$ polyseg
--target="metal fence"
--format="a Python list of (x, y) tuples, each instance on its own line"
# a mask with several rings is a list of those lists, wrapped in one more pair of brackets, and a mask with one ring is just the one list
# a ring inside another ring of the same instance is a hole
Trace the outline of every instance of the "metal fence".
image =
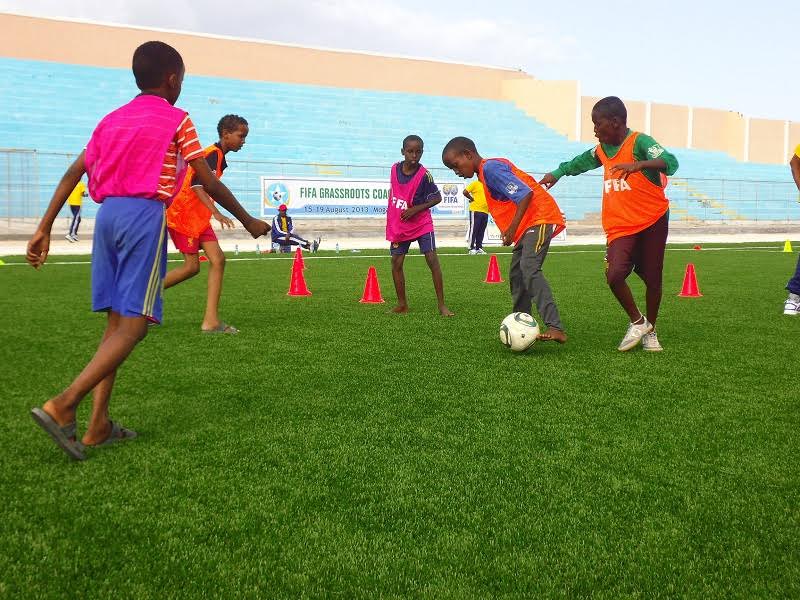
[[(800, 222), (800, 206), (797, 189), (789, 177), (787, 169), (787, 179), (783, 181), (754, 181), (731, 179), (672, 178), (666, 190), (672, 206), (671, 217), (672, 221), (723, 222), (750, 221), (773, 222)], [(39, 219), (44, 213), (57, 183), (76, 155), (72, 154), (31, 150), (0, 149), (0, 219), (22, 221)], [(256, 215), (260, 213), (262, 203), (260, 177), (306, 177), (340, 179), (375, 179), (388, 181), (390, 166), (308, 163), (273, 161), (238, 160), (231, 158), (225, 177), (225, 182), (247, 209)], [(551, 190), (568, 219), (574, 221), (598, 218), (602, 181), (600, 174), (593, 173), (575, 177), (565, 177)], [(444, 167), (432, 167), (431, 171), (437, 182), (453, 181), (456, 177)], [(96, 210), (96, 204), (89, 202), (84, 205), (84, 216), (91, 218)], [(540, 175), (545, 169), (533, 167), (529, 172)]]

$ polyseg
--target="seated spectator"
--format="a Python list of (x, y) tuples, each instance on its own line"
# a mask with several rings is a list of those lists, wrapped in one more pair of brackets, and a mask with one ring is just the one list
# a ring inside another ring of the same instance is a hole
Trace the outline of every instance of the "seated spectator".
[(273, 218), (272, 237), (272, 242), (280, 246), (281, 251), (290, 251), (292, 245), (298, 245), (307, 250), (316, 252), (319, 246), (320, 238), (310, 241), (303, 238), (296, 234), (292, 222), (292, 218), (287, 215), (287, 205), (281, 204), (278, 209), (280, 213)]

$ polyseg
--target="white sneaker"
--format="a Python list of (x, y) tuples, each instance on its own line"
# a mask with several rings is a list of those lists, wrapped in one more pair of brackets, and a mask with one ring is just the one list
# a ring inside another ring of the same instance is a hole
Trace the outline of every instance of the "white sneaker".
[(69, 242), (73, 242), (75, 241), (70, 234), (66, 234), (68, 235), (65, 235), (65, 239), (69, 241)]
[(641, 339), (641, 343), (644, 351), (657, 352), (664, 350), (663, 349), (659, 342), (655, 331), (650, 331), (652, 332), (645, 334)]
[(471, 249), (470, 249), (468, 253), (470, 255), (476, 255), (478, 253), (477, 250)]
[(652, 324), (649, 323), (646, 318), (643, 318), (643, 322), (639, 324), (630, 323), (626, 333), (618, 347), (618, 351), (627, 351), (638, 345), (644, 335), (651, 332), (653, 328)]
[(784, 314), (794, 316), (800, 314), (800, 295), (792, 293), (790, 293), (787, 299), (784, 304)]
[(482, 248), (476, 250), (475, 253), (479, 255), (486, 255), (487, 253)]

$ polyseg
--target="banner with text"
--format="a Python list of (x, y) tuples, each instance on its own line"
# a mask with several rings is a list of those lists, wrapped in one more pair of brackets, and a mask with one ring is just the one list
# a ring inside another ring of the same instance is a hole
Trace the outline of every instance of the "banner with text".
[[(385, 218), (388, 203), (389, 185), (385, 180), (373, 180), (297, 178), (286, 177), (280, 178), (261, 176), (262, 217), (271, 217), (277, 214), (277, 207), (284, 203), (293, 217), (305, 216), (315, 218)], [(446, 182), (437, 184), (442, 196), (442, 201), (431, 210), (433, 216), (438, 219), (464, 219), (467, 215), (466, 200), (462, 193), (466, 184), (461, 182)]]

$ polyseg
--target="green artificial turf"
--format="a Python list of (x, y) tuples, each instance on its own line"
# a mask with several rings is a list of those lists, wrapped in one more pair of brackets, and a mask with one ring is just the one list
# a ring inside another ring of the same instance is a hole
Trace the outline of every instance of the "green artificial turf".
[[(661, 597), (800, 597), (800, 420), (797, 359), (800, 319), (781, 315), (785, 283), (794, 268), (797, 255), (756, 249), (671, 249), (667, 254), (659, 334), (664, 353), (616, 352), (628, 321), (604, 283), (600, 248), (553, 248), (544, 266), (571, 340), (564, 346), (540, 342), (525, 354), (510, 353), (498, 341), (499, 322), (511, 309), (508, 285), (484, 285), (488, 257), (440, 256), (452, 319), (438, 317), (429, 272), (421, 257), (406, 260), (410, 315), (386, 315), (393, 296), (389, 258), (353, 254), (306, 256), (305, 275), (313, 297), (288, 298), (290, 261), (271, 258), (228, 262), (221, 314), (242, 331), (237, 337), (199, 334), (205, 299), (205, 273), (165, 293), (165, 325), (153, 329), (120, 370), (111, 405), (112, 417), (141, 433), (139, 440), (89, 452), (87, 461), (73, 464), (33, 423), (28, 411), (65, 387), (90, 358), (103, 331), (104, 317), (90, 312), (89, 266), (54, 257), (39, 273), (25, 266), (0, 266), (0, 304), (4, 317), (0, 366), (3, 396), (0, 406), (0, 597), (79, 598), (316, 598)], [(370, 264), (377, 268), (385, 305), (358, 304)], [(687, 262), (694, 262), (703, 298), (677, 298)], [(91, 405), (87, 398), (77, 420), (83, 430)], [(511, 255), (499, 254), (505, 279)], [(642, 299), (643, 286), (632, 276), (634, 293)]]

